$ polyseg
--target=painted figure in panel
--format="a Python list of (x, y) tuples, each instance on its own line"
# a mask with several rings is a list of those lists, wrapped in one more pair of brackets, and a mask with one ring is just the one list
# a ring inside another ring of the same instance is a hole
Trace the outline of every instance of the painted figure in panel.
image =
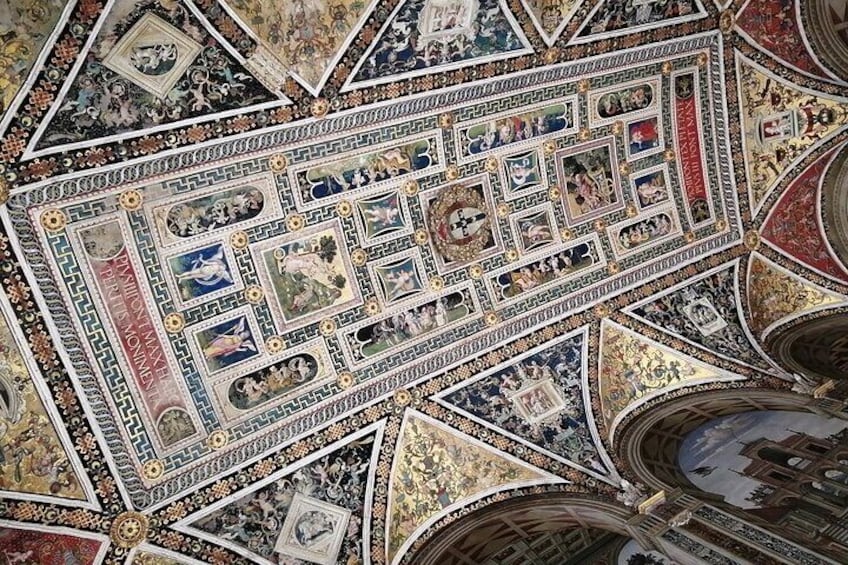
[(390, 24), (377, 41), (374, 49), (370, 51), (356, 76), (357, 81), (383, 78), (465, 61), (472, 59), (508, 53), (522, 48), (522, 42), (502, 10), (499, 0), (407, 0)]
[(230, 266), (222, 244), (216, 244), (171, 258), (168, 262), (177, 282), (181, 297), (185, 301), (211, 294), (234, 286), (234, 281)]
[(359, 155), (359, 156), (313, 167), (296, 174), (305, 198), (318, 199), (343, 192), (362, 188), (428, 168), (437, 162), (431, 138), (409, 143)]
[(235, 319), (220, 323), (210, 328), (197, 333), (196, 338), (209, 371), (213, 373), (232, 366), (240, 362), (258, 355), (258, 351), (252, 331), (248, 323), (247, 317), (243, 315)]
[(462, 152), (467, 156), (483, 153), (493, 149), (567, 129), (572, 126), (572, 115), (573, 107), (571, 103), (562, 103), (520, 114), (494, 119), (486, 123), (475, 125), (463, 130), (467, 145)]
[(662, 170), (657, 170), (634, 178), (634, 182), (636, 193), (640, 208), (644, 208), (667, 201), (669, 197), (665, 174)]
[(535, 150), (504, 158), (503, 163), (508, 192), (513, 193), (530, 189), (540, 185), (542, 181), (542, 176), (538, 156)]
[(591, 243), (581, 243), (550, 256), (512, 270), (496, 277), (495, 284), (501, 289), (499, 299), (503, 300), (514, 297), (588, 267), (596, 263), (594, 247)]
[(652, 241), (670, 234), (675, 228), (675, 223), (670, 214), (661, 213), (639, 222), (624, 228), (620, 230), (617, 237), (618, 243), (621, 249), (627, 250), (642, 246)]
[(249, 375), (238, 378), (228, 386), (228, 401), (239, 410), (249, 410), (271, 400), (285, 395), (314, 380), (318, 373), (319, 363), (311, 354), (299, 354)]
[(275, 289), (287, 318), (296, 318), (325, 308), (335, 303), (342, 295), (343, 289), (348, 285), (348, 281), (335, 266), (338, 249), (336, 238), (328, 234), (302, 242), (296, 242), (276, 248), (271, 255), (266, 255), (266, 260), (274, 259), (273, 270), (276, 275), (273, 279)]
[(654, 95), (653, 87), (649, 84), (642, 84), (607, 93), (600, 97), (597, 103), (597, 112), (599, 117), (605, 119), (614, 117), (644, 109), (651, 105)]
[(520, 218), (517, 223), (518, 227), (518, 234), (521, 239), (520, 244), (523, 251), (530, 251), (537, 248), (542, 247), (554, 241), (553, 228), (551, 224), (549, 212), (547, 210), (543, 210), (530, 215)]
[(656, 117), (649, 118), (630, 123), (627, 127), (629, 150), (630, 157), (649, 152), (660, 147), (660, 135), (658, 121)]
[(249, 185), (239, 188), (235, 188), (172, 206), (168, 211), (165, 220), (167, 228), (173, 235), (179, 238), (187, 238), (209, 232), (241, 222), (258, 216), (264, 208), (265, 200), (262, 191)]
[(609, 207), (619, 202), (613, 170), (612, 159), (609, 146), (602, 146), (576, 154), (562, 157), (560, 165), (566, 192), (566, 197), (571, 218), (577, 220), (592, 213)]
[(699, 8), (695, 0), (628, 0), (624, 1), (606, 0), (594, 14), (586, 27), (580, 32), (580, 36), (588, 36), (651, 24), (656, 22), (688, 15), (697, 12)]
[(405, 221), (399, 200), (399, 195), (396, 191), (391, 193), (357, 201), (357, 207), (364, 226), (366, 239), (371, 239), (392, 233), (401, 230), (405, 227)]
[(353, 347), (355, 357), (360, 360), (394, 348), (408, 341), (424, 336), (468, 315), (474, 310), (466, 291), (459, 291), (431, 300), (420, 305), (393, 314), (360, 329), (352, 335), (348, 335), (348, 340)]

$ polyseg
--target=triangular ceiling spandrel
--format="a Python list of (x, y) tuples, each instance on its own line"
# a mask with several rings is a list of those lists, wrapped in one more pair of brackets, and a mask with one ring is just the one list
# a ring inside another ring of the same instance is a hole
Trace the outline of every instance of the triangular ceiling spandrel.
[(587, 380), (587, 332), (583, 330), (556, 339), (521, 356), (510, 360), (506, 365), (462, 383), (441, 394), (440, 402), (509, 436), (514, 437), (558, 459), (575, 464), (595, 474), (608, 475), (605, 459), (596, 443), (597, 431), (586, 408)]
[(768, 371), (772, 369), (749, 334), (740, 311), (738, 280), (738, 261), (730, 265), (722, 266), (703, 276), (627, 309), (628, 313), (652, 326), (700, 347), (718, 356)]
[(706, 364), (664, 346), (608, 320), (603, 320), (601, 327), (598, 380), (598, 392), (602, 419), (611, 441), (617, 425), (626, 413), (647, 401), (670, 391), (689, 385), (720, 381), (738, 380), (742, 378)]
[(51, 36), (68, 2), (67, 0), (46, 0), (38, 4), (38, 9), (25, 10), (13, 8), (13, 2), (5, 1), (0, 5), (0, 125), (6, 110), (10, 107), (28, 76), (43, 47)]
[(344, 439), (295, 465), (260, 482), (248, 492), (233, 495), (211, 509), (182, 520), (178, 528), (238, 552), (252, 562), (276, 562), (279, 558), (287, 562), (336, 563), (350, 556), (358, 556), (360, 563), (370, 561), (368, 544), (375, 466), (382, 439), (382, 424), (377, 423), (352, 436)]
[(667, 26), (706, 17), (707, 13), (700, 0), (682, 0), (673, 3), (649, 2), (622, 2), (618, 0), (601, 0), (582, 25), (570, 43), (575, 44), (602, 40), (608, 38)]
[(797, 2), (791, 1), (759, 0), (749, 0), (736, 15), (735, 22), (741, 33), (749, 39), (753, 44), (789, 66), (809, 75), (827, 80), (834, 80), (834, 75), (826, 70), (807, 47), (806, 38), (800, 28)]
[(67, 529), (63, 529), (6, 522), (1, 522), (0, 527), (0, 553), (4, 558), (4, 563), (26, 565), (32, 564), (45, 565), (58, 565), (103, 563), (108, 544), (107, 536), (80, 533), (70, 534)]
[(557, 40), (583, 0), (520, 0), (531, 18), (535, 27), (547, 45), (552, 46)]
[(378, 2), (374, 0), (339, 0), (332, 2), (305, 0), (229, 0), (222, 3), (271, 56), (312, 93), (317, 95), (346, 49)]
[[(0, 498), (25, 498), (46, 499), (72, 505), (93, 499), (94, 495), (64, 429), (56, 427), (57, 417), (47, 410), (43, 398), (46, 387), (24, 357), (31, 356), (16, 339), (17, 332), (4, 313), (0, 315)], [(69, 390), (60, 401), (77, 403), (74, 394)], [(0, 305), (9, 306), (4, 294), (0, 300)]]
[(357, 88), (396, 81), (404, 79), (532, 53), (532, 49), (522, 30), (503, 0), (479, 0), (465, 4), (432, 2), (424, 0), (406, 0), (398, 6), (354, 68), (345, 89)]
[(820, 287), (767, 259), (761, 255), (753, 253), (749, 262), (748, 283), (748, 298), (752, 331), (761, 337), (777, 324), (799, 315), (837, 305), (846, 302), (845, 297)]
[(779, 181), (798, 161), (848, 123), (848, 99), (801, 88), (773, 74), (737, 52), (736, 58), (739, 92), (740, 117), (743, 133), (743, 155), (752, 212), (757, 213), (767, 197)]
[(828, 244), (823, 228), (820, 212), (821, 184), (825, 174), (836, 153), (840, 148), (835, 148), (821, 156), (812, 164), (795, 178), (771, 210), (761, 230), (762, 238), (787, 255), (820, 273), (848, 284), (848, 272), (836, 257)]
[[(226, 117), (265, 105), (283, 103), (278, 96), (268, 91), (225, 46), (216, 39), (186, 4), (178, 0), (117, 0), (101, 24), (93, 42), (83, 54), (79, 65), (66, 81), (28, 148), (31, 157), (76, 147), (87, 146), (129, 136), (133, 137), (171, 125), (201, 122), (216, 117)], [(197, 127), (195, 142), (211, 137), (213, 132)]]
[(389, 498), (386, 541), (387, 561), (391, 562), (404, 553), (414, 536), (443, 513), (469, 503), (478, 498), (502, 490), (530, 484), (557, 482), (561, 480), (480, 442), (422, 414), (408, 411), (402, 425), (389, 482)]

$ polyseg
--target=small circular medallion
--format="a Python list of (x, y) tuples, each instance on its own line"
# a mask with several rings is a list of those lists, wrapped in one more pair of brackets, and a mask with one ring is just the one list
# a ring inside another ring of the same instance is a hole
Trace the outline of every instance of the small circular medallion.
[(248, 234), (245, 231), (239, 230), (233, 232), (230, 236), (230, 244), (233, 249), (240, 250), (245, 248), (248, 246), (249, 240)]
[(552, 155), (556, 152), (557, 148), (556, 142), (550, 140), (543, 143), (542, 147), (545, 155)]
[(468, 271), (469, 277), (473, 279), (477, 280), (481, 278), (484, 272), (482, 266), (478, 264), (473, 265), (469, 266)]
[(497, 158), (493, 157), (488, 157), (485, 162), (485, 170), (490, 173), (496, 173), (499, 168), (499, 163)]
[(352, 373), (348, 372), (343, 372), (338, 375), (337, 380), (337, 385), (340, 389), (345, 390), (349, 388), (353, 385), (354, 379)]
[(325, 319), (320, 322), (319, 326), (319, 330), (321, 334), (327, 337), (333, 335), (336, 331), (337, 327), (335, 321), (331, 319)]
[(508, 262), (512, 262), (516, 261), (519, 257), (519, 254), (517, 250), (513, 248), (508, 248), (505, 253), (505, 257)]
[(584, 141), (588, 140), (591, 136), (591, 132), (588, 128), (584, 127), (579, 129), (578, 135), (578, 139), (582, 141)]
[(138, 210), (142, 206), (143, 200), (142, 194), (136, 190), (128, 190), (121, 193), (118, 198), (118, 205), (124, 210), (130, 212)]
[(270, 355), (276, 354), (282, 352), (285, 348), (285, 342), (281, 336), (270, 336), (266, 341), (266, 349)]
[(381, 309), (379, 303), (376, 299), (373, 298), (366, 300), (363, 306), (364, 311), (367, 316), (374, 316), (380, 313)]
[(417, 245), (424, 245), (428, 242), (429, 238), (426, 230), (422, 229), (417, 229), (414, 233), (413, 239)]
[(146, 537), (148, 529), (148, 518), (141, 513), (129, 511), (118, 515), (114, 520), (110, 529), (110, 538), (113, 543), (122, 548), (132, 548), (142, 543)]
[(578, 93), (583, 94), (587, 93), (590, 88), (590, 83), (588, 79), (582, 79), (578, 81), (577, 86)]
[(661, 66), (661, 70), (662, 74), (667, 76), (670, 75), (673, 70), (674, 66), (673, 65), (670, 61), (665, 61)]
[(634, 205), (628, 205), (625, 210), (626, 215), (630, 218), (634, 217), (639, 213)]
[(760, 242), (760, 236), (756, 230), (750, 230), (744, 234), (743, 242), (746, 248), (752, 251), (758, 249)]
[(351, 261), (355, 266), (359, 267), (364, 266), (367, 262), (368, 256), (367, 252), (360, 248), (357, 248), (351, 251)]
[(452, 113), (442, 113), (438, 119), (439, 127), (443, 129), (449, 129), (453, 127), (454, 123), (454, 117)]
[(496, 208), (497, 214), (500, 218), (505, 218), (509, 215), (511, 211), (511, 206), (507, 203), (503, 202), (498, 204)]
[(298, 231), (305, 226), (305, 220), (303, 216), (299, 214), (290, 214), (286, 220), (287, 226), (290, 231)]
[(561, 190), (558, 186), (554, 185), (549, 188), (548, 195), (550, 200), (554, 201), (558, 200), (561, 196)]
[(487, 311), (484, 316), (484, 323), (488, 326), (493, 326), (497, 324), (500, 320), (499, 316), (496, 312), (492, 311)]
[(419, 183), (414, 179), (409, 179), (404, 183), (403, 188), (405, 194), (410, 197), (414, 197), (419, 191)]
[(214, 450), (218, 450), (223, 448), (227, 445), (229, 440), (228, 433), (223, 430), (216, 430), (211, 432), (207, 438), (207, 444), (210, 448)]
[(249, 303), (254, 304), (258, 304), (262, 302), (264, 295), (264, 293), (261, 287), (255, 285), (251, 285), (245, 288), (244, 293), (245, 298)]
[(631, 167), (630, 169), (630, 164), (625, 161), (622, 161), (619, 165), (619, 169), (622, 175), (627, 175), (630, 173)]
[(338, 203), (336, 208), (339, 216), (343, 218), (349, 217), (353, 211), (353, 207), (351, 203), (347, 200), (343, 200)]
[(618, 263), (614, 261), (612, 261), (608, 263), (607, 268), (609, 274), (611, 275), (615, 275), (619, 273), (620, 271), (620, 267)]
[(284, 172), (287, 168), (288, 164), (288, 160), (284, 154), (274, 154), (269, 157), (269, 167), (272, 172), (276, 173), (280, 173)]
[(40, 223), (44, 229), (50, 232), (59, 232), (63, 230), (67, 224), (67, 218), (63, 211), (58, 209), (49, 209), (41, 213), (40, 218)]
[(313, 117), (317, 118), (321, 118), (325, 116), (328, 112), (330, 107), (329, 103), (326, 99), (322, 98), (316, 98), (311, 104), (310, 108), (312, 113)]
[(676, 157), (674, 150), (670, 149), (669, 149), (664, 152), (664, 157), (665, 161), (670, 162), (674, 161)]
[(455, 165), (449, 165), (445, 171), (445, 178), (449, 181), (455, 181), (460, 177), (460, 173), (459, 168)]
[(395, 404), (400, 407), (404, 407), (409, 405), (412, 399), (412, 397), (409, 391), (405, 389), (400, 389), (394, 392), (393, 399)]
[(164, 465), (162, 461), (158, 459), (152, 459), (145, 462), (142, 467), (142, 473), (145, 479), (151, 480), (155, 480), (161, 477), (164, 472)]
[(163, 323), (165, 330), (169, 333), (179, 333), (185, 328), (185, 319), (181, 313), (168, 313), (163, 319)]
[(444, 287), (444, 279), (440, 276), (437, 275), (430, 278), (429, 283), (431, 290), (436, 291), (441, 291)]

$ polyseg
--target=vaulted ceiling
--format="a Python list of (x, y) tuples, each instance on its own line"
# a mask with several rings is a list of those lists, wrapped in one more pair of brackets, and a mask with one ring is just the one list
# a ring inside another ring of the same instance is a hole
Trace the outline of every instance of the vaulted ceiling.
[[(841, 341), (825, 337), (848, 305), (848, 232), (844, 226), (847, 121), (845, 2), (634, 0), (108, 0), (3, 2), (0, 6), (0, 193), (2, 197), (0, 401), (0, 538), (49, 562), (60, 548), (83, 563), (414, 563), (416, 551), (459, 516), (520, 494), (572, 493), (633, 506), (626, 484), (640, 482), (639, 448), (622, 439), (633, 422), (683, 395), (751, 388), (808, 392), (845, 367), (841, 356), (807, 358), (796, 350), (841, 351)], [(457, 563), (555, 563), (625, 539), (575, 514), (550, 519), (540, 510), (521, 523), (498, 517), (450, 550)], [(813, 382), (791, 378), (809, 367)]]

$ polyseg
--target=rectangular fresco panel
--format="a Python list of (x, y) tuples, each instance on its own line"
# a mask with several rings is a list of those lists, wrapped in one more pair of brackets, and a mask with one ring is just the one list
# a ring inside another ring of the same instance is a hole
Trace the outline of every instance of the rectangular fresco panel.
[(175, 301), (185, 307), (209, 300), (221, 295), (240, 290), (243, 286), (229, 246), (223, 243), (215, 243), (203, 247), (185, 251), (167, 258), (166, 263), (171, 276), (168, 281), (172, 289)]
[(670, 185), (667, 166), (663, 164), (639, 171), (630, 175), (630, 180), (634, 195), (635, 200), (640, 210), (667, 202), (670, 197)]
[(547, 188), (546, 170), (538, 149), (529, 149), (509, 154), (501, 159), (500, 177), (507, 201), (537, 190)]
[(258, 357), (262, 354), (261, 341), (256, 337), (261, 335), (257, 330), (249, 314), (241, 313), (235, 316), (228, 314), (214, 319), (201, 325), (198, 329), (191, 330), (197, 354), (198, 362), (206, 375), (212, 376), (238, 368), (248, 361)]
[(188, 242), (200, 237), (227, 229), (243, 229), (275, 215), (279, 214), (279, 202), (272, 180), (263, 175), (217, 186), (200, 191), (192, 191), (188, 197), (169, 198), (165, 202), (157, 201), (147, 207), (157, 229), (160, 244), (164, 246), (175, 245)]
[(659, 78), (648, 77), (595, 92), (591, 92), (589, 96), (589, 119), (591, 127), (596, 127), (617, 121), (647, 114), (655, 113), (660, 104), (660, 82)]
[(660, 242), (682, 233), (675, 207), (668, 207), (654, 211), (649, 215), (617, 224), (607, 228), (607, 234), (617, 257), (625, 256), (655, 245)]
[(154, 422), (162, 445), (166, 447), (194, 435), (196, 431), (178, 376), (171, 371), (167, 343), (160, 335), (158, 327), (149, 310), (139, 273), (125, 241), (122, 229), (118, 219), (81, 229), (77, 233), (77, 241), (80, 246), (95, 284), (105, 317), (111, 327), (134, 382), (134, 387), (150, 419)]
[(559, 282), (566, 280), (576, 273), (605, 264), (597, 236), (592, 235), (590, 239), (567, 244), (548, 254), (537, 255), (519, 263), (496, 270), (486, 281), (495, 303), (505, 302), (515, 298), (536, 293)]
[(339, 222), (333, 221), (298, 232), (264, 241), (250, 248), (264, 289), (280, 331), (287, 331), (360, 304), (361, 296), (347, 253), (347, 244), (342, 236)]
[(700, 103), (696, 95), (699, 90), (699, 76), (693, 71), (674, 75), (673, 80), (674, 118), (678, 168), (683, 190), (687, 200), (687, 209), (693, 225), (703, 224), (712, 218), (712, 206), (709, 200), (705, 176), (705, 166), (703, 160), (703, 135), (700, 117)]
[(609, 137), (559, 151), (555, 155), (557, 178), (563, 193), (566, 214), (570, 227), (624, 207), (617, 164), (618, 159), (613, 137)]
[(353, 326), (343, 334), (343, 342), (354, 366), (361, 366), (365, 361), (382, 357), (391, 352), (428, 338), (438, 335), (457, 323), (470, 320), (473, 315), (480, 313), (476, 297), (470, 287), (463, 287), (437, 295), (424, 297), (405, 307)]
[(271, 408), (328, 382), (334, 375), (325, 344), (320, 339), (290, 350), (286, 350), (271, 364), (248, 374), (244, 371), (239, 371), (237, 376), (227, 378), (215, 383), (212, 387), (216, 401), (224, 418), (228, 421), (239, 421)]
[(356, 153), (347, 152), (340, 156), (304, 165), (289, 166), (289, 180), (292, 187), (297, 187), (296, 196), (298, 203), (306, 210), (380, 186), (401, 184), (402, 180), (436, 172), (444, 168), (442, 142), (441, 136), (430, 133), (422, 136), (395, 141), (371, 148), (367, 151)]
[(520, 112), (505, 112), (491, 116), (486, 119), (455, 124), (455, 141), (460, 162), (466, 162), (499, 149), (508, 147), (531, 146), (544, 139), (568, 134), (576, 130), (576, 102), (573, 98), (547, 103), (525, 108)]

